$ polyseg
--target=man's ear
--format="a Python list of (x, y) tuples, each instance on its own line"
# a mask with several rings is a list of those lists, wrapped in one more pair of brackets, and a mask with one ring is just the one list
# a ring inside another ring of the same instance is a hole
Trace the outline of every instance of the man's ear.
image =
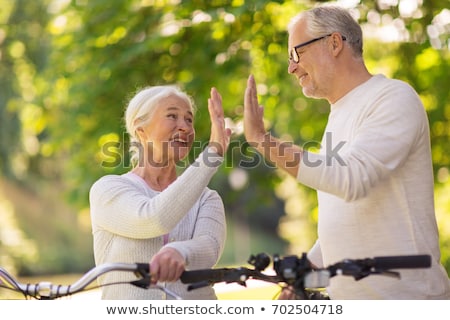
[(344, 43), (343, 42), (342, 36), (338, 33), (333, 33), (331, 36), (331, 42), (333, 53), (336, 56), (342, 51)]

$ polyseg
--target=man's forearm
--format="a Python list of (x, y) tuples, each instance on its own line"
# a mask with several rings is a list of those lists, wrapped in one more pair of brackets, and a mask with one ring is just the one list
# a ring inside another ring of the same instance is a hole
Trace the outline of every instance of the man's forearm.
[(264, 136), (264, 139), (258, 143), (254, 143), (252, 146), (268, 160), (273, 163), (279, 168), (284, 170), (294, 177), (296, 178), (298, 172), (299, 166), (303, 151), (300, 147), (295, 145), (291, 142), (284, 142), (272, 136), (269, 133)]

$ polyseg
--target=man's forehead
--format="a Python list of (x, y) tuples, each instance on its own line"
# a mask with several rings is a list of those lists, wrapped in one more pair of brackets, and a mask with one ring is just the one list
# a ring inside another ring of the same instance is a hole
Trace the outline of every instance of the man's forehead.
[(291, 27), (289, 31), (288, 40), (290, 46), (294, 46), (295, 44), (293, 43), (299, 42), (306, 37), (306, 23), (305, 19), (298, 19), (295, 23), (291, 25)]

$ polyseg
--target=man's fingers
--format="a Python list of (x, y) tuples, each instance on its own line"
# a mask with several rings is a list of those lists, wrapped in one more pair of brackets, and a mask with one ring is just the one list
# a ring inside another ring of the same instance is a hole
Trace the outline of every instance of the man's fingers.
[(250, 75), (247, 82), (247, 87), (245, 93), (245, 111), (249, 111), (256, 112), (258, 111), (259, 104), (257, 96), (256, 85), (253, 75)]

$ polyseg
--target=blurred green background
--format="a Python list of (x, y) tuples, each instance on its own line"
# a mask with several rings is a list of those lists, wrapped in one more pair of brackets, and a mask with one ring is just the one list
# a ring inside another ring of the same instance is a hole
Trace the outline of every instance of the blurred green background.
[[(207, 104), (210, 88), (215, 85), (222, 94), (229, 123), (235, 130), (225, 163), (210, 184), (224, 197), (229, 229), (226, 250), (219, 264), (244, 264), (251, 253), (302, 253), (315, 241), (317, 208), (315, 192), (299, 184), (258, 157), (245, 142), (240, 131), (243, 97), (248, 74), (254, 74), (270, 131), (300, 145), (320, 141), (329, 110), (327, 101), (306, 99), (294, 78), (287, 73), (287, 22), (298, 12), (323, 1), (268, 1), (86, 0), (0, 0), (0, 265), (17, 275), (36, 275), (84, 272), (94, 266), (88, 200), (88, 191), (93, 181), (108, 173), (122, 173), (130, 169), (127, 156), (127, 141), (122, 120), (125, 102), (136, 89), (148, 85), (177, 83), (195, 98), (198, 110), (195, 123), (199, 147), (208, 141), (210, 125)], [(365, 37), (364, 54), (370, 71), (405, 80), (415, 87), (424, 102), (430, 121), (435, 178), (436, 210), (441, 236), (442, 262), (450, 272), (450, 89), (450, 1), (399, 0), (355, 1), (336, 1), (350, 9), (362, 24)], [(198, 147), (190, 157), (189, 162), (200, 151)]]

